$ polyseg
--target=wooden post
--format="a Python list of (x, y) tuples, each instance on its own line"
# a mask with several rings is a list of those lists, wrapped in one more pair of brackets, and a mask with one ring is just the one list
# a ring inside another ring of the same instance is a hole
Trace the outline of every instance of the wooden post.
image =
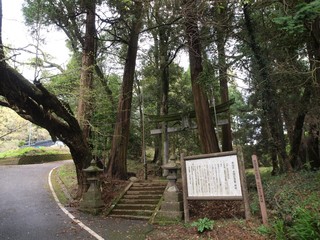
[(242, 193), (244, 205), (245, 211), (245, 216), (246, 220), (249, 220), (251, 218), (251, 214), (250, 209), (249, 200), (247, 186), (245, 172), (244, 160), (243, 156), (242, 149), (238, 149), (237, 153), (238, 157), (239, 169), (241, 185), (242, 185)]
[(189, 221), (189, 214), (188, 197), (187, 186), (186, 171), (184, 157), (184, 153), (181, 153), (181, 160), (180, 158), (181, 164), (181, 173), (182, 177), (183, 193), (183, 199), (184, 215), (184, 219), (185, 223), (188, 223)]
[(260, 174), (258, 161), (256, 155), (252, 155), (252, 161), (254, 169), (255, 175), (256, 184), (258, 193), (260, 207), (262, 219), (262, 221), (264, 225), (268, 225), (267, 213), (265, 201), (263, 189)]

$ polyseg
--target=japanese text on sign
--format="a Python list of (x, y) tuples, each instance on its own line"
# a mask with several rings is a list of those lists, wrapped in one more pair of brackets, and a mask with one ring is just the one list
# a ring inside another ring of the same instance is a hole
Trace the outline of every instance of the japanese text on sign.
[(232, 155), (228, 156), (224, 156), (211, 158), (197, 159), (186, 161), (186, 170), (187, 182), (188, 196), (191, 197), (235, 197), (241, 197), (242, 195), (238, 163), (236, 155)]

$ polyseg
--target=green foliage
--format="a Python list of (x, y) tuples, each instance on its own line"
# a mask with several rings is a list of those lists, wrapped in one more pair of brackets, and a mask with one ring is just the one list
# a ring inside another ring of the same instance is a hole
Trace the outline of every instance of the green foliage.
[(209, 219), (205, 217), (206, 218), (203, 218), (199, 219), (191, 224), (191, 226), (196, 227), (197, 227), (197, 231), (201, 233), (207, 230), (212, 230), (214, 226), (214, 221)]
[(75, 166), (74, 163), (68, 163), (61, 166), (57, 169), (55, 171), (59, 178), (63, 183), (69, 193), (74, 197), (76, 196), (77, 183), (77, 179)]
[[(116, 107), (111, 103), (103, 84), (101, 81), (95, 81), (94, 89), (91, 93), (93, 97), (95, 110), (92, 117), (90, 124), (91, 124), (92, 135), (89, 143), (93, 146), (93, 152), (94, 156), (98, 156), (100, 158), (106, 158), (107, 152), (110, 148), (111, 140), (111, 136), (113, 135), (116, 112)], [(109, 88), (112, 92), (112, 97), (116, 100), (120, 90), (121, 82), (120, 76), (115, 74), (110, 74), (106, 80)], [(132, 127), (134, 126), (132, 123)]]
[(319, 208), (317, 212), (306, 209), (301, 207), (297, 207), (295, 211), (293, 217), (293, 221), (292, 226), (289, 226), (287, 232), (288, 230), (288, 235), (290, 239), (298, 240), (302, 239), (309, 240), (320, 239), (320, 221)]
[(20, 165), (31, 164), (35, 164), (51, 162), (56, 161), (67, 160), (72, 159), (71, 155), (69, 154), (43, 154), (41, 155), (23, 156), (20, 158), (18, 164)]
[(27, 148), (23, 148), (12, 150), (10, 150), (3, 152), (0, 153), (0, 158), (18, 157), (34, 155), (54, 154), (60, 153), (58, 151), (52, 150), (48, 150), (44, 148), (39, 148), (29, 147), (25, 147)]
[(292, 219), (286, 221), (282, 219), (278, 219), (274, 221), (270, 229), (269, 234), (278, 240), (288, 240), (286, 239), (295, 240), (309, 240), (320, 239), (320, 220), (319, 209), (309, 209), (302, 207), (297, 207), (294, 211)]
[(49, 91), (55, 94), (60, 100), (69, 105), (73, 112), (76, 108), (77, 102), (77, 98), (79, 86), (80, 72), (81, 65), (80, 62), (80, 57), (78, 54), (74, 54), (70, 60), (67, 65), (67, 69), (62, 73), (49, 78), (45, 85)]
[(302, 32), (306, 30), (305, 26), (313, 21), (319, 16), (320, 12), (320, 1), (311, 1), (310, 3), (306, 3), (304, 2), (297, 5), (293, 14), (288, 16), (280, 16), (273, 19), (274, 22), (280, 25), (282, 25), (285, 30), (291, 33), (300, 32)]
[(204, 64), (203, 71), (202, 71), (197, 79), (197, 83), (207, 92), (208, 96), (212, 95), (215, 96), (219, 96), (219, 90), (218, 92), (219, 86), (219, 81), (217, 76), (216, 75), (216, 70), (212, 63), (208, 61), (204, 61)]
[[(268, 208), (272, 214), (269, 215), (270, 223), (270, 227), (265, 229), (263, 227), (259, 227), (258, 232), (269, 235), (273, 239), (285, 240), (288, 239), (296, 240), (304, 239), (308, 240), (315, 239), (320, 239), (320, 217), (319, 213), (320, 209), (319, 195), (320, 183), (319, 179), (320, 175), (320, 171), (314, 172), (300, 171), (302, 172), (294, 173), (287, 175), (271, 176), (270, 173), (261, 175), (264, 187), (266, 203)], [(254, 199), (250, 207), (254, 206), (258, 211), (258, 196), (254, 195), (252, 198)], [(248, 182), (250, 188), (252, 179)], [(251, 176), (252, 172), (248, 172), (249, 176)]]
[(275, 239), (280, 240), (286, 240), (287, 238), (285, 231), (285, 225), (283, 220), (281, 219), (277, 220), (276, 220), (272, 226), (271, 233), (275, 238)]
[(68, 12), (71, 13), (71, 11), (79, 11), (79, 0), (68, 0), (60, 1), (34, 0), (25, 0), (22, 8), (25, 19), (28, 26), (36, 25), (41, 19), (41, 23), (47, 26), (54, 24), (58, 22), (60, 24), (68, 18)]
[(269, 235), (271, 230), (268, 226), (262, 225), (260, 225), (257, 229), (258, 233), (264, 235)]
[(250, 202), (250, 210), (253, 215), (254, 215), (260, 212), (260, 207), (258, 198), (256, 198)]
[(66, 155), (64, 151), (62, 154), (62, 152), (58, 150), (54, 150), (46, 148), (40, 147), (42, 148), (27, 147), (25, 148), (5, 151), (0, 153), (0, 163), (3, 164), (33, 164), (47, 162), (56, 161), (61, 160), (72, 159), (71, 155), (68, 152)]
[(302, 172), (290, 174), (291, 175), (282, 175), (273, 177), (268, 181), (264, 184), (266, 202), (276, 210), (277, 210), (280, 216), (284, 219), (289, 215), (293, 215), (297, 206), (310, 208), (315, 209), (320, 207), (320, 206), (317, 200), (317, 192), (320, 187), (320, 183), (317, 179), (319, 172), (312, 172), (302, 171)]

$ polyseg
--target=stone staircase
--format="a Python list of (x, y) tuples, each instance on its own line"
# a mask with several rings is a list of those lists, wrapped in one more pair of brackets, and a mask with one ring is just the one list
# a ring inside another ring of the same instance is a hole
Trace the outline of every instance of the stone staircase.
[(155, 181), (148, 182), (135, 182), (130, 185), (120, 199), (114, 204), (108, 216), (112, 217), (116, 217), (132, 219), (146, 220), (150, 220), (153, 215), (159, 206), (159, 203), (162, 198), (167, 182)]

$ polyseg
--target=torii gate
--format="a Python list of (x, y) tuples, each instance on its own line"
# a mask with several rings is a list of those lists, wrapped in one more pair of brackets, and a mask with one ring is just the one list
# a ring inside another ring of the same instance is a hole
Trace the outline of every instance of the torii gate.
[[(146, 115), (150, 123), (162, 123), (162, 128), (156, 129), (151, 130), (151, 135), (161, 134), (162, 138), (163, 151), (163, 155), (162, 164), (168, 163), (169, 157), (169, 145), (168, 134), (180, 131), (191, 129), (195, 129), (198, 127), (195, 125), (191, 126), (190, 118), (191, 119), (196, 117), (195, 109), (191, 111), (178, 113), (163, 115), (164, 116), (154, 115)], [(215, 106), (210, 106), (210, 114), (215, 115), (223, 113), (229, 111), (230, 106), (235, 103), (235, 99), (231, 99), (231, 100)], [(174, 121), (180, 122), (180, 127), (167, 127), (167, 123)], [(225, 125), (229, 123), (228, 119), (224, 119), (220, 120), (217, 120), (216, 126)], [(214, 122), (216, 122), (216, 118), (214, 118)]]

